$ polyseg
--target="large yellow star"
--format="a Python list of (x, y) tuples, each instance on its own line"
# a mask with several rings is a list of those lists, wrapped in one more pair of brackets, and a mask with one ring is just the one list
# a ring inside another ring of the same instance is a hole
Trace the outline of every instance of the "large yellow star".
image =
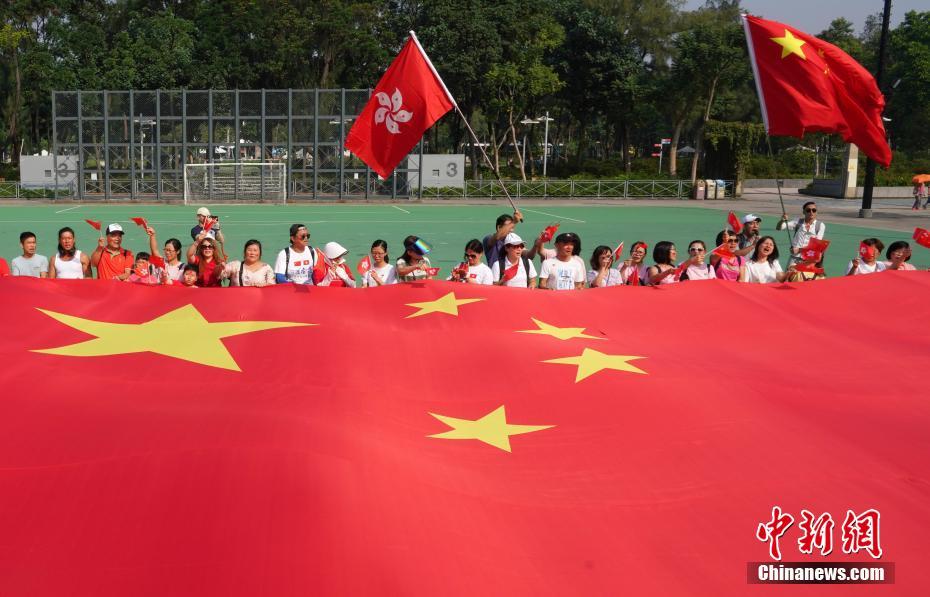
[(596, 350), (585, 348), (581, 355), (542, 361), (546, 363), (574, 365), (578, 367), (575, 380), (576, 383), (605, 369), (609, 369), (642, 374), (647, 373), (627, 361), (643, 358), (638, 356), (604, 354)]
[(226, 337), (270, 329), (316, 325), (305, 323), (262, 321), (208, 322), (193, 305), (188, 304), (146, 322), (138, 324), (111, 323), (86, 319), (42, 309), (38, 309), (57, 321), (95, 337), (94, 339), (60, 347), (47, 349), (37, 349), (32, 352), (66, 356), (84, 357), (149, 352), (213, 367), (237, 371), (242, 371), (221, 340)]
[(518, 330), (517, 333), (522, 333), (548, 335), (561, 340), (566, 340), (575, 338), (592, 339), (607, 339), (603, 337), (594, 336), (583, 333), (586, 328), (562, 328), (551, 325), (533, 318), (530, 319), (536, 324), (538, 329), (532, 330)]
[(781, 58), (783, 59), (792, 54), (798, 55), (801, 59), (806, 60), (806, 57), (801, 48), (806, 42), (795, 37), (789, 30), (785, 29), (785, 36), (781, 37), (769, 38), (774, 42), (782, 46)]
[(511, 424), (506, 421), (505, 407), (502, 405), (495, 410), (476, 420), (460, 419), (432, 413), (428, 413), (453, 429), (449, 431), (428, 436), (432, 438), (449, 439), (471, 439), (476, 440), (511, 453), (510, 436), (529, 433), (554, 427), (554, 425), (519, 425)]
[(446, 295), (433, 301), (407, 304), (407, 306), (418, 308), (418, 311), (405, 318), (412, 318), (433, 313), (441, 313), (458, 316), (458, 306), (485, 300), (484, 298), (466, 299), (457, 299), (453, 291)]

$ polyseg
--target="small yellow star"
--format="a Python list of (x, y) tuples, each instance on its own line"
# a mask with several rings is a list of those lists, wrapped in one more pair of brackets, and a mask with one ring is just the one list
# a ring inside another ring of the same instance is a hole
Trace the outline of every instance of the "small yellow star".
[(105, 356), (134, 353), (149, 352), (208, 366), (237, 371), (242, 371), (223, 343), (222, 338), (270, 329), (316, 325), (307, 323), (259, 321), (208, 322), (193, 305), (188, 304), (146, 322), (137, 324), (110, 323), (92, 320), (41, 309), (39, 311), (68, 326), (95, 337), (94, 339), (55, 348), (31, 350), (38, 353), (78, 357)]
[(538, 329), (532, 330), (518, 330), (517, 333), (548, 335), (561, 340), (566, 340), (575, 338), (592, 339), (607, 339), (603, 337), (594, 336), (583, 333), (586, 328), (562, 328), (551, 325), (533, 318), (530, 319), (537, 325)]
[(783, 59), (792, 54), (798, 55), (801, 59), (806, 60), (806, 56), (802, 50), (802, 47), (806, 42), (794, 36), (789, 30), (785, 29), (785, 36), (783, 37), (769, 38), (774, 42), (782, 46), (781, 58)]
[(460, 419), (432, 413), (428, 413), (453, 429), (449, 431), (427, 436), (432, 438), (449, 439), (474, 439), (511, 453), (510, 436), (529, 433), (554, 427), (554, 425), (519, 425), (511, 424), (506, 421), (505, 407), (502, 405), (495, 410), (476, 420)]
[(441, 313), (458, 316), (458, 306), (486, 300), (482, 298), (468, 299), (457, 299), (453, 291), (446, 295), (433, 301), (418, 303), (406, 304), (419, 310), (405, 318), (412, 318), (433, 313)]
[(605, 354), (589, 348), (585, 348), (581, 355), (543, 361), (545, 363), (573, 365), (578, 367), (575, 380), (576, 383), (605, 369), (609, 369), (642, 374), (646, 374), (646, 372), (627, 362), (642, 357), (638, 356)]

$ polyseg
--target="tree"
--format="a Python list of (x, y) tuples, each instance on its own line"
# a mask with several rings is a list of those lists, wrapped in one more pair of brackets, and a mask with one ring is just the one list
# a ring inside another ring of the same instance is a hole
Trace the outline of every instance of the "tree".
[(909, 11), (903, 21), (891, 34), (890, 53), (890, 76), (886, 79), (892, 83), (900, 78), (897, 88), (886, 87), (888, 103), (887, 113), (891, 116), (890, 128), (897, 147), (906, 150), (927, 150), (927, 132), (930, 128), (930, 12)]

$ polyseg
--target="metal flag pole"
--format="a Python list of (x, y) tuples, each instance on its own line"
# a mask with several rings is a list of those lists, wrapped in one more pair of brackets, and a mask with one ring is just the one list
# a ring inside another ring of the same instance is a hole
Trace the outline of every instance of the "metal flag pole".
[(437, 71), (417, 38), (415, 32), (411, 30), (409, 34), (424, 58), (436, 79), (438, 80), (455, 110), (461, 117), (463, 122), (471, 136), (473, 143), (477, 146), (483, 157), (485, 162), (494, 174), (497, 181), (500, 185), (503, 193), (515, 212), (520, 211), (509, 193), (497, 168), (495, 167), (473, 129)]
[[(781, 182), (771, 143), (770, 136), (766, 135), (767, 146), (775, 178), (776, 186), (778, 195), (782, 210), (783, 217), (787, 215), (787, 213), (781, 190)], [(786, 224), (785, 230), (788, 237), (789, 249), (790, 250), (793, 239), (791, 232)]]

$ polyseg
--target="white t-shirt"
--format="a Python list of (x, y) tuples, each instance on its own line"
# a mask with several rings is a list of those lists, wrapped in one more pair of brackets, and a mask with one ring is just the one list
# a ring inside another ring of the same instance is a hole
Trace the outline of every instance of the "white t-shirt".
[(707, 263), (704, 264), (690, 265), (685, 269), (686, 276), (682, 276), (682, 280), (702, 280), (715, 279), (717, 278), (715, 269)]
[(777, 274), (783, 272), (779, 262), (777, 260), (771, 263), (764, 261), (760, 263), (752, 260), (745, 263), (746, 281), (750, 283), (770, 283), (777, 282)]
[(275, 262), (274, 271), (275, 274), (284, 274), (289, 282), (300, 284), (312, 284), (312, 272), (314, 264), (315, 250), (312, 246), (307, 246), (303, 251), (298, 253), (292, 247), (290, 250), (290, 257), (288, 261), (287, 250), (280, 251)]
[[(609, 269), (606, 276), (602, 281), (600, 287), (606, 287), (618, 285), (622, 285), (623, 283), (622, 277), (620, 273), (617, 269)], [(589, 270), (587, 274), (587, 283), (591, 287), (600, 272), (593, 270)]]
[(580, 261), (573, 258), (566, 262), (561, 261), (556, 258), (550, 258), (543, 261), (540, 272), (539, 277), (543, 279), (547, 279), (547, 285), (548, 289), (557, 290), (574, 290), (577, 283), (584, 283), (586, 274), (584, 266)]
[(379, 268), (373, 267), (366, 272), (363, 281), (363, 287), (377, 287), (378, 283), (371, 277), (371, 272), (376, 272), (382, 281), (382, 285), (396, 284), (398, 282), (396, 274), (396, 268), (392, 265), (387, 263)]
[[(532, 260), (527, 259), (527, 264), (529, 268), (529, 277), (522, 264), (518, 267), (516, 275), (511, 279), (503, 283), (503, 286), (510, 287), (520, 287), (524, 288), (528, 287), (528, 279), (536, 278), (538, 275)], [(501, 279), (500, 265), (500, 261), (495, 261), (491, 269), (493, 282)], [(515, 264), (505, 257), (505, 259), (505, 270)], [(522, 258), (517, 262), (523, 262)]]
[(471, 284), (488, 285), (492, 285), (494, 280), (491, 268), (490, 268), (484, 263), (480, 263), (474, 266), (469, 266), (468, 274), (467, 277), (472, 280)]
[[(853, 275), (861, 275), (881, 272), (886, 270), (887, 266), (884, 262), (876, 260), (874, 264), (870, 265), (861, 260), (860, 261), (856, 273)], [(852, 261), (849, 261), (846, 272), (848, 275), (852, 268)]]

